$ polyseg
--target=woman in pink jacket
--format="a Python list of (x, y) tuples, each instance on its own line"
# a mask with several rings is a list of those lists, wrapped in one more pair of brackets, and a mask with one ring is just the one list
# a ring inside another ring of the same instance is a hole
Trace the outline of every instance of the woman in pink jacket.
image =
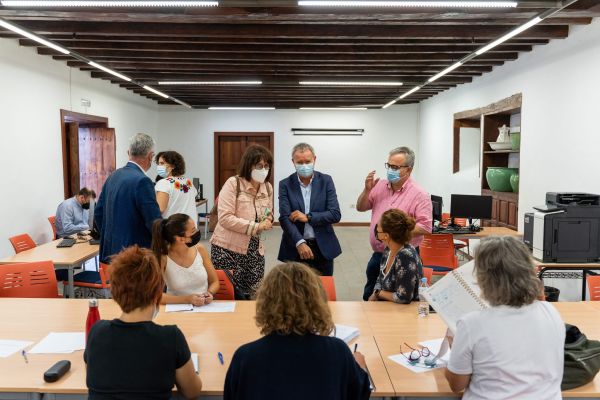
[(216, 269), (230, 269), (233, 273), (233, 283), (237, 291), (251, 298), (253, 297), (263, 278), (265, 266), (264, 245), (259, 237), (262, 232), (272, 229), (273, 218), (273, 189), (269, 181), (273, 159), (272, 155), (265, 147), (258, 145), (251, 145), (246, 150), (241, 160), (237, 176), (232, 177), (227, 180), (220, 191), (218, 199), (218, 222), (211, 239), (211, 259)]

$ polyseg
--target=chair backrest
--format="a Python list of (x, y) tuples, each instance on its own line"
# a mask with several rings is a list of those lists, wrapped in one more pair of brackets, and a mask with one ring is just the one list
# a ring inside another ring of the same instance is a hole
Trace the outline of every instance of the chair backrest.
[(216, 269), (220, 285), (219, 291), (213, 296), (215, 300), (235, 300), (234, 288), (232, 283), (227, 276), (224, 271)]
[(469, 224), (468, 223), (466, 218), (454, 218), (454, 223), (459, 226), (464, 227), (465, 227)]
[(450, 222), (450, 213), (442, 213), (442, 220), (440, 224), (440, 225), (444, 227), (448, 225)]
[(48, 220), (52, 228), (53, 234), (53, 240), (55, 240), (57, 239), (56, 222), (56, 217), (54, 216), (50, 216), (49, 215)]
[(320, 278), (324, 287), (325, 291), (326, 292), (328, 301), (336, 301), (336, 293), (335, 284), (333, 276), (320, 276)]
[(423, 266), (437, 266), (455, 269), (458, 265), (458, 259), (455, 253), (455, 249), (452, 234), (425, 234), (422, 242), (419, 247), (421, 260), (422, 260)]
[(433, 274), (433, 269), (428, 267), (423, 267), (423, 275), (426, 279), (427, 277), (427, 283), (430, 287), (431, 283)]
[(23, 251), (25, 251), (36, 247), (36, 245), (32, 238), (27, 234), (23, 234), (15, 236), (8, 238), (17, 254)]
[(41, 262), (26, 263), (8, 264), (0, 266), (0, 297), (37, 298), (55, 298), (59, 297), (54, 267), (52, 261), (39, 261)]
[(109, 288), (110, 286), (110, 280), (112, 269), (112, 267), (108, 264), (100, 262), (99, 268), (99, 272), (101, 283), (102, 288)]
[(591, 301), (600, 301), (600, 275), (596, 276), (592, 276), (588, 275), (587, 278), (587, 283), (589, 292), (589, 296)]

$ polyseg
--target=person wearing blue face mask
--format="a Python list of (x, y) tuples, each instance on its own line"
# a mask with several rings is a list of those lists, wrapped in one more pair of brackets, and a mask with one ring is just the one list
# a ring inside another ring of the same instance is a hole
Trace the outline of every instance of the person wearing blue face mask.
[(283, 231), (278, 258), (281, 261), (298, 261), (308, 265), (322, 275), (327, 276), (333, 275), (333, 261), (342, 251), (332, 225), (340, 221), (341, 215), (335, 187), (331, 176), (322, 173), (314, 170), (316, 159), (313, 147), (306, 143), (299, 143), (292, 149), (292, 161), (296, 172), (279, 182), (279, 220)]

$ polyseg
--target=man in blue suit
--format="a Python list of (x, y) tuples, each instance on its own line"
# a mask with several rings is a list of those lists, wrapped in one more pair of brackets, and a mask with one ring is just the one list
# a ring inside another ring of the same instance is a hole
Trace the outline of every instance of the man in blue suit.
[(123, 167), (117, 170), (109, 176), (104, 184), (94, 212), (95, 224), (100, 232), (100, 262), (110, 263), (110, 256), (115, 255), (125, 248), (134, 245), (149, 248), (151, 244), (153, 222), (161, 217), (152, 180), (145, 173), (150, 169), (154, 155), (154, 140), (148, 135), (140, 133), (131, 138), (128, 152), (129, 162)]
[(281, 261), (300, 261), (317, 270), (321, 275), (328, 276), (333, 275), (333, 261), (342, 251), (332, 225), (340, 221), (341, 213), (334, 184), (331, 176), (314, 171), (314, 165), (316, 158), (313, 148), (309, 144), (299, 143), (292, 150), (292, 160), (297, 172), (279, 182), (279, 219), (283, 232), (278, 258)]

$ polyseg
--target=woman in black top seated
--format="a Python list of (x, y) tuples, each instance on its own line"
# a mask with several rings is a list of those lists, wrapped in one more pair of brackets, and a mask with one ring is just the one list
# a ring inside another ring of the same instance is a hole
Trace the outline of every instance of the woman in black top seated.
[(242, 346), (235, 352), (225, 379), (224, 400), (254, 399), (259, 400), (280, 399), (293, 400), (306, 400), (367, 399), (370, 395), (369, 383), (364, 356), (358, 352), (353, 355), (345, 341), (329, 336), (334, 328), (324, 289), (318, 276), (305, 265), (298, 263), (286, 263), (277, 266), (267, 274), (257, 294), (256, 303), (256, 321), (264, 337)]
[(176, 325), (163, 326), (151, 322), (157, 315), (164, 285), (163, 273), (152, 251), (135, 246), (125, 249), (112, 259), (111, 291), (113, 298), (119, 305), (123, 312), (119, 319), (98, 321), (90, 331), (84, 356), (87, 367), (87, 383), (90, 400), (107, 399), (130, 399), (134, 400), (163, 399), (170, 399), (175, 384), (180, 394), (189, 399), (199, 397), (202, 386), (200, 379), (195, 373), (190, 351), (183, 334)]
[(410, 242), (415, 225), (415, 220), (399, 209), (391, 209), (383, 213), (375, 229), (375, 238), (386, 245), (381, 260), (380, 273), (377, 279), (373, 294), (369, 297), (369, 301), (376, 301), (381, 300), (404, 304), (408, 304), (413, 300), (418, 300), (418, 290), (420, 278), (424, 276), (421, 260), (415, 248), (411, 246)]

